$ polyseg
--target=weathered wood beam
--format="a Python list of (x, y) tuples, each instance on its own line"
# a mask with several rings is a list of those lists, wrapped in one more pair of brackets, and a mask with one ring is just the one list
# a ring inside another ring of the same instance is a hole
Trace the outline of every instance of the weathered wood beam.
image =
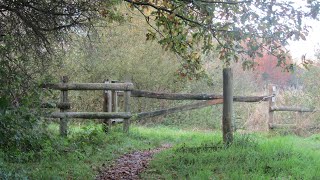
[[(223, 99), (223, 95), (209, 94), (200, 94), (180, 93), (162, 93), (149, 91), (139, 90), (134, 90), (130, 93), (132, 97), (142, 97), (159, 99), (176, 100), (206, 100)], [(267, 96), (234, 96), (232, 101), (239, 102), (252, 102), (269, 101), (267, 100), (272, 97)], [(121, 93), (118, 94), (121, 95)]]
[[(150, 112), (146, 112), (138, 113), (135, 118), (139, 119), (158, 116), (161, 115), (171, 114), (173, 113), (190, 110), (197, 109), (214, 105), (220, 104), (224, 103), (222, 99), (218, 99), (216, 100), (212, 100), (199, 102), (192, 104), (171, 108), (154, 111)], [(59, 118), (63, 117), (74, 118), (95, 119), (114, 118), (118, 118), (120, 119), (115, 122), (123, 122), (123, 118), (130, 118), (133, 116), (129, 113), (116, 113), (96, 112), (69, 112), (65, 113), (55, 112), (48, 116), (51, 118)]]
[(233, 96), (233, 101), (236, 102), (255, 102), (268, 101), (269, 98), (271, 98), (271, 96)]
[[(103, 112), (112, 112), (111, 93), (111, 91), (110, 90), (106, 90), (104, 91), (103, 92)], [(104, 119), (103, 122), (103, 128), (106, 133), (110, 131), (112, 123), (111, 123), (110, 119)], [(103, 82), (106, 84), (110, 84), (110, 82), (108, 79)]]
[(124, 121), (124, 119), (119, 118), (117, 119), (112, 119), (110, 120), (112, 124), (119, 123), (123, 123)]
[[(60, 135), (66, 137), (68, 133), (68, 118), (66, 117), (61, 117), (60, 120)], [(61, 90), (60, 97), (60, 103), (63, 104), (67, 104), (69, 103), (68, 96), (68, 91), (66, 90)], [(67, 84), (69, 80), (68, 76), (62, 76), (61, 80), (61, 84)], [(63, 113), (65, 113), (69, 110), (65, 108), (60, 108), (60, 112)]]
[(134, 117), (138, 119), (153, 117), (157, 116), (170, 114), (178, 112), (185, 111), (202, 108), (205, 107), (223, 103), (223, 100), (221, 99), (215, 99), (217, 100), (212, 100), (199, 102), (192, 104), (185, 105), (178, 107), (171, 108), (159, 110), (154, 111), (150, 112), (145, 112), (139, 113)]
[(271, 111), (287, 111), (302, 112), (314, 112), (314, 109), (302, 107), (292, 107), (282, 106), (278, 107), (274, 106), (272, 108), (271, 106)]
[(133, 90), (134, 87), (132, 83), (112, 83), (108, 84), (102, 83), (73, 83), (65, 84), (61, 83), (57, 83), (55, 84), (42, 84), (41, 86), (42, 88), (46, 88), (58, 90), (117, 90), (128, 91)]
[(129, 118), (132, 116), (131, 113), (124, 113), (126, 112), (120, 113), (121, 112), (117, 113), (101, 112), (53, 112), (52, 114), (47, 117), (54, 118), (75, 118), (92, 119), (98, 119), (115, 118)]
[[(124, 102), (124, 111), (128, 113), (130, 112), (130, 100), (131, 92), (129, 91), (125, 91)], [(130, 125), (131, 123), (130, 118), (124, 118), (123, 131), (126, 133), (130, 132), (129, 131)]]
[(133, 90), (131, 94), (131, 96), (136, 97), (142, 97), (159, 99), (178, 100), (207, 100), (218, 99), (222, 99), (223, 97), (222, 95), (206, 94), (198, 94), (180, 93), (164, 93), (156, 92), (141, 90)]
[(231, 68), (224, 68), (223, 71), (223, 100), (224, 98), (223, 107), (222, 127), (223, 135), (223, 142), (226, 144), (231, 144), (233, 141), (233, 128), (232, 130), (233, 124), (232, 118), (233, 112), (233, 73)]

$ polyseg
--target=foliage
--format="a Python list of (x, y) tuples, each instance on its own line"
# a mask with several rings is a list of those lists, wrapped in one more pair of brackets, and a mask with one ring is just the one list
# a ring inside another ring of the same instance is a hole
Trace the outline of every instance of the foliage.
[(173, 143), (187, 141), (202, 133), (182, 131), (177, 129), (171, 129), (163, 127), (150, 128), (138, 127), (132, 127), (130, 135), (123, 135), (121, 126), (114, 127), (111, 133), (107, 135), (102, 131), (102, 127), (93, 123), (83, 125), (71, 124), (69, 137), (65, 138), (58, 136), (59, 131), (57, 124), (52, 124), (47, 127), (51, 138), (43, 143), (43, 147), (38, 154), (39, 158), (35, 161), (15, 162), (10, 163), (3, 158), (7, 155), (0, 150), (0, 179), (24, 178), (37, 179), (37, 178), (46, 179), (65, 179), (69, 178), (80, 179), (90, 179), (94, 178), (98, 171), (108, 165), (117, 158), (125, 153), (137, 150), (153, 148), (157, 147), (165, 143)]
[(6, 95), (12, 103), (22, 97), (24, 93), (31, 90), (39, 78), (39, 76), (43, 76), (48, 75), (46, 71), (50, 65), (56, 64), (51, 61), (56, 49), (63, 44), (57, 44), (57, 42), (67, 42), (66, 34), (70, 31), (81, 30), (85, 32), (85, 28), (89, 26), (90, 20), (99, 15), (98, 10), (101, 4), (100, 1), (90, 1), (90, 3), (86, 1), (57, 1), (53, 0), (49, 1), (44, 0), (38, 1), (26, 1), (0, 0), (0, 65), (1, 69), (0, 74), (1, 77), (0, 82), (2, 85), (0, 96)]
[[(265, 53), (271, 54), (277, 57), (278, 65), (290, 71), (291, 65), (287, 66), (286, 61), (288, 54), (283, 48), (287, 44), (289, 39), (297, 40), (306, 38), (308, 26), (302, 21), (308, 17), (317, 19), (319, 12), (319, 2), (315, 0), (307, 2), (306, 7), (296, 8), (293, 1), (287, 1), (277, 2), (273, 0), (261, 1), (257, 0), (249, 1), (205, 1), (201, 0), (189, 1), (184, 0), (180, 1), (168, 0), (161, 1), (151, 0), (123, 0), (129, 3), (129, 6), (139, 11), (144, 15), (147, 22), (151, 27), (147, 35), (147, 39), (156, 40), (165, 47), (181, 55), (185, 61), (181, 74), (190, 74), (200, 72), (201, 70), (200, 52), (205, 52), (214, 51), (216, 57), (222, 60), (228, 65), (233, 61), (237, 61), (243, 58), (243, 64), (249, 68), (253, 66), (255, 58), (260, 57)], [(218, 43), (217, 47), (213, 43)]]
[[(46, 142), (40, 153), (41, 158), (36, 162), (9, 163), (3, 160), (4, 153), (0, 150), (0, 176), (2, 179), (21, 178), (40, 178), (44, 179), (53, 178), (59, 179), (74, 178), (79, 179), (83, 178), (88, 179), (94, 178), (96, 173), (107, 164), (113, 161), (122, 154), (132, 151), (157, 147), (163, 144), (169, 143), (175, 145), (172, 149), (159, 153), (151, 163), (150, 168), (141, 176), (148, 179), (153, 178), (184, 178), (188, 177), (192, 179), (196, 178), (205, 179), (214, 177), (227, 178), (239, 177), (258, 178), (275, 178), (279, 177), (286, 178), (299, 178), (310, 178), (318, 176), (319, 160), (320, 153), (317, 151), (319, 139), (318, 134), (308, 138), (301, 138), (293, 136), (282, 137), (278, 136), (236, 135), (234, 144), (227, 148), (221, 142), (220, 132), (211, 132), (186, 131), (175, 128), (161, 127), (133, 127), (130, 135), (123, 135), (121, 132), (121, 127), (115, 127), (110, 134), (106, 136), (102, 130), (102, 127), (94, 124), (88, 124), (81, 126), (74, 124), (71, 127), (70, 137), (66, 138), (57, 136), (59, 132), (57, 125), (51, 124), (48, 130), (52, 136), (52, 140)], [(232, 174), (228, 171), (232, 168)]]
[[(111, 80), (126, 81), (130, 81), (134, 84), (135, 89), (165, 92), (180, 92), (187, 81), (175, 75), (180, 63), (180, 59), (173, 53), (162, 50), (160, 45), (155, 42), (146, 42), (144, 34), (146, 26), (141, 15), (137, 14), (136, 17), (129, 22), (117, 23), (111, 23), (106, 27), (101, 27), (96, 29), (99, 35), (93, 33), (90, 38), (80, 36), (72, 36), (73, 41), (70, 45), (59, 67), (52, 67), (52, 71), (56, 78), (55, 81), (58, 82), (58, 77), (63, 74), (69, 76), (70, 82), (103, 82), (107, 79)], [(76, 111), (102, 111), (103, 95), (101, 91), (94, 91), (86, 92), (73, 91), (69, 92), (72, 109)], [(173, 102), (140, 98), (132, 98), (131, 108), (132, 112), (137, 112), (148, 111), (171, 106)], [(119, 97), (120, 112), (122, 109), (123, 97)], [(124, 6), (118, 6), (125, 12), (127, 11)]]
[[(184, 128), (203, 129), (221, 129), (222, 111), (222, 105), (215, 105), (210, 107), (177, 113), (166, 116), (162, 122), (156, 122), (166, 125)], [(206, 72), (211, 79), (203, 77), (196, 80), (188, 81), (180, 92), (191, 93), (203, 93), (222, 94), (222, 86), (223, 82), (222, 75), (223, 62), (210, 62), (210, 54), (206, 61)], [(260, 96), (265, 95), (264, 87), (259, 83), (259, 79), (255, 77), (256, 71), (243, 71), (241, 65), (242, 64), (233, 64), (232, 66), (234, 77), (233, 75), (234, 83), (234, 94), (238, 96), (253, 96), (255, 95)], [(253, 111), (257, 108), (257, 103), (234, 103), (234, 121), (236, 129), (244, 128)], [(176, 101), (175, 106), (179, 106), (194, 103), (197, 101), (187, 101)], [(147, 120), (152, 124), (153, 120)], [(268, 109), (264, 106), (265, 110)], [(264, 105), (264, 102), (260, 102)]]
[[(124, 18), (112, 9), (106, 7), (104, 3), (108, 3), (108, 5), (116, 5), (117, 1), (87, 1), (83, 0), (69, 1), (44, 0), (38, 1), (30, 1), (0, 0), (0, 96), (1, 105), (0, 124), (1, 138), (0, 148), (7, 152), (12, 160), (20, 161), (24, 157), (28, 158), (26, 154), (22, 155), (21, 153), (30, 153), (31, 157), (33, 152), (38, 152), (42, 147), (42, 141), (46, 134), (43, 130), (43, 124), (41, 120), (40, 102), (41, 98), (39, 94), (41, 90), (38, 85), (42, 82), (50, 80), (50, 76), (49, 67), (59, 64), (59, 57), (63, 52), (68, 41), (68, 35), (71, 31), (80, 34), (85, 34), (91, 29), (94, 22), (97, 18), (104, 18), (108, 20), (115, 20), (120, 21)], [(108, 11), (108, 14), (101, 14), (102, 11)]]
[[(256, 66), (255, 71), (256, 71), (255, 75), (259, 81), (260, 84), (276, 84), (281, 86), (285, 86), (289, 85), (289, 81), (290, 79), (293, 75), (292, 74), (297, 72), (291, 72), (283, 71), (282, 67), (277, 67), (278, 62), (276, 57), (270, 55), (264, 54), (263, 57), (259, 58), (255, 60), (258, 65)], [(292, 61), (288, 60), (285, 62), (289, 63), (293, 63)]]
[[(43, 145), (42, 143), (48, 138), (46, 132), (44, 128), (44, 123), (39, 116), (41, 114), (39, 109), (36, 109), (38, 101), (27, 97), (27, 96), (23, 99), (21, 99), (21, 103), (19, 107), (12, 107), (9, 100), (5, 99), (5, 97), (0, 98), (0, 137), (1, 135), (0, 144), (0, 149), (7, 154), (6, 155), (5, 158), (9, 161), (19, 162), (36, 160), (38, 155), (37, 153), (42, 149)], [(29, 104), (33, 104), (35, 106), (32, 106)], [(29, 108), (34, 107), (34, 109)]]

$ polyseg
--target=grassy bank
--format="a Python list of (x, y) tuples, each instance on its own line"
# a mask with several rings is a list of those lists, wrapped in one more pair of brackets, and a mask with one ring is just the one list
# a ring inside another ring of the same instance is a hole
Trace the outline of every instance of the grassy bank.
[(105, 135), (100, 126), (92, 124), (84, 126), (71, 126), (71, 131), (67, 139), (58, 136), (58, 125), (50, 125), (48, 130), (52, 136), (43, 149), (35, 154), (24, 154), (19, 158), (12, 159), (6, 154), (0, 151), (0, 179), (20, 179), (24, 178), (35, 179), (93, 179), (103, 165), (108, 164), (121, 155), (127, 152), (158, 147), (162, 144), (172, 144), (173, 148), (157, 154), (150, 167), (142, 176), (145, 179), (159, 178), (166, 179), (220, 179), (270, 179), (274, 178), (287, 179), (317, 179), (320, 175), (320, 135), (307, 138), (291, 136), (282, 137), (278, 136), (246, 135), (236, 135), (235, 143), (229, 147), (225, 147), (221, 142), (220, 132), (207, 132), (187, 131), (165, 127), (132, 127), (130, 135), (124, 135), (121, 131), (121, 126), (114, 128), (111, 134)]
[(107, 135), (102, 131), (102, 127), (98, 125), (92, 124), (80, 126), (74, 125), (70, 125), (70, 133), (66, 139), (59, 136), (59, 129), (57, 124), (51, 124), (48, 129), (51, 135), (51, 140), (46, 142), (43, 149), (39, 152), (35, 152), (25, 153), (12, 157), (8, 154), (0, 151), (0, 179), (22, 179), (26, 178), (31, 179), (93, 179), (102, 165), (110, 163), (119, 156), (128, 152), (143, 149), (154, 148), (166, 143), (175, 144), (198, 139), (203, 136), (212, 137), (212, 135), (195, 132), (189, 132), (176, 129), (171, 129), (163, 127), (153, 128), (133, 127), (130, 134), (126, 135), (122, 133), (122, 126), (116, 127)]
[(168, 179), (320, 179), (320, 136), (318, 135), (306, 139), (293, 136), (277, 137), (269, 137), (253, 135), (237, 135), (234, 144), (228, 147), (224, 146), (219, 140), (211, 141), (201, 141), (196, 145), (187, 143), (179, 145), (174, 148), (162, 153), (156, 155), (155, 159), (151, 162), (151, 167), (142, 175), (146, 179), (155, 179), (159, 178)]

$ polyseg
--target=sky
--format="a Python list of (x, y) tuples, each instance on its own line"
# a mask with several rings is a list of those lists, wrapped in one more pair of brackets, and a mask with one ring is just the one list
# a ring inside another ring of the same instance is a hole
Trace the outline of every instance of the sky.
[(302, 40), (296, 41), (289, 41), (289, 46), (287, 46), (287, 49), (291, 51), (290, 52), (294, 60), (299, 62), (299, 59), (300, 61), (302, 55), (306, 54), (306, 59), (315, 59), (315, 56), (314, 56), (316, 48), (320, 48), (320, 22), (318, 21), (310, 21), (309, 19), (309, 21), (312, 26), (312, 28), (309, 33), (307, 37), (306, 36), (306, 41)]
[[(320, 21), (312, 20), (305, 20), (305, 23), (312, 26), (312, 30), (311, 28), (307, 37), (306, 36), (306, 41), (302, 40), (298, 41), (289, 41), (289, 46), (286, 47), (290, 52), (295, 62), (299, 63), (301, 60), (302, 55), (306, 55), (306, 59), (312, 60), (316, 59), (314, 55), (317, 48), (320, 48)], [(299, 1), (295, 1), (295, 2), (297, 6), (301, 6), (305, 5), (306, 1), (304, 0), (297, 0)]]

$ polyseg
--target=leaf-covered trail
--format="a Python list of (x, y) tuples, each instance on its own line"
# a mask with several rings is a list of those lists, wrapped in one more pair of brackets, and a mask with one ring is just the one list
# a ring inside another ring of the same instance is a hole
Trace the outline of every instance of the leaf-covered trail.
[(147, 167), (154, 154), (155, 154), (163, 150), (171, 147), (171, 145), (169, 144), (165, 144), (160, 147), (155, 149), (154, 149), (142, 151), (137, 151), (130, 153), (124, 155), (117, 159), (112, 165), (101, 170), (97, 177), (95, 178), (98, 180), (117, 180), (121, 179), (126, 180), (135, 180), (140, 179), (139, 174), (144, 171)]

